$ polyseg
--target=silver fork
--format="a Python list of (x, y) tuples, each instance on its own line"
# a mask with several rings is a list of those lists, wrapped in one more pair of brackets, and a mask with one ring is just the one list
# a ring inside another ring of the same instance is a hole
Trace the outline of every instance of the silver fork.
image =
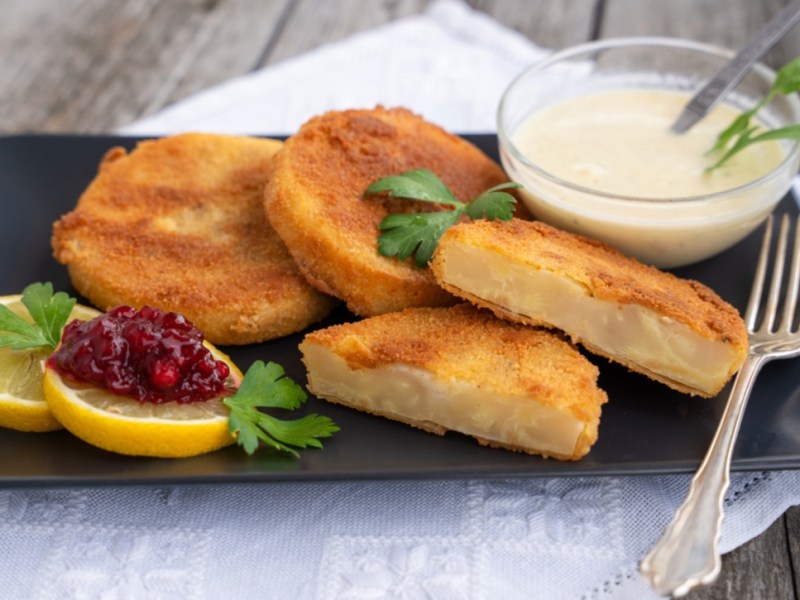
[[(800, 230), (796, 219), (793, 249), (788, 247), (790, 218), (785, 214), (781, 221), (772, 269), (772, 275), (763, 304), (773, 228), (773, 217), (768, 218), (745, 318), (748, 332), (749, 349), (746, 359), (735, 380), (718, 428), (703, 462), (692, 480), (687, 497), (659, 541), (641, 562), (640, 570), (659, 594), (680, 597), (695, 587), (713, 582), (719, 574), (721, 563), (718, 545), (723, 517), (723, 501), (730, 482), (729, 470), (732, 452), (752, 386), (762, 366), (770, 360), (788, 358), (800, 355), (800, 333), (794, 326), (800, 276)], [(786, 285), (782, 285), (786, 259), (791, 252), (791, 258)]]

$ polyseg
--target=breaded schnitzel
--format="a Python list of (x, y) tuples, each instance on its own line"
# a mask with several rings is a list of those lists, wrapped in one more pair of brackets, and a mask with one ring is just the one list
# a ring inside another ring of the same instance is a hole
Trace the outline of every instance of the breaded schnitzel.
[(222, 135), (187, 134), (141, 143), (129, 154), (122, 148), (111, 149), (102, 160), (98, 174), (79, 199), (76, 209), (54, 224), (52, 243), (56, 259), (67, 265), (74, 287), (100, 309), (107, 309), (118, 304), (151, 305), (186, 315), (214, 344), (246, 344), (283, 336), (302, 329), (327, 315), (336, 301), (308, 285), (298, 271), (288, 251), (265, 217), (263, 206), (263, 191), (269, 163), (281, 145), (280, 141)]
[(598, 370), (572, 346), (550, 332), (504, 321), (464, 304), (446, 308), (413, 308), (308, 333), (300, 346), (308, 373), (309, 389), (318, 396), (363, 411), (394, 419), (440, 435), (451, 429), (476, 437), (481, 444), (573, 461), (585, 455), (597, 438), (601, 406), (608, 398), (597, 385)]
[(377, 107), (373, 110), (332, 111), (312, 119), (287, 141), (276, 157), (265, 197), (269, 218), (310, 283), (321, 290), (344, 300), (351, 311), (364, 317), (414, 306), (440, 306), (454, 303), (454, 299), (437, 285), (428, 270), (415, 267), (411, 259), (403, 261), (377, 254), (378, 225), (390, 213), (437, 210), (436, 205), (378, 196), (365, 198), (363, 193), (371, 183), (382, 177), (424, 167), (438, 175), (460, 200), (469, 200), (491, 187), (508, 180), (502, 170), (473, 145), (406, 110)]
[(629, 258), (605, 244), (556, 229), (542, 223), (516, 220), (505, 222), (478, 221), (451, 227), (442, 237), (430, 267), (443, 288), (482, 307), (490, 308), (499, 316), (519, 322), (558, 328), (592, 352), (606, 357), (682, 392), (710, 397), (716, 395), (744, 361), (748, 345), (745, 325), (737, 310), (700, 282), (681, 279)]

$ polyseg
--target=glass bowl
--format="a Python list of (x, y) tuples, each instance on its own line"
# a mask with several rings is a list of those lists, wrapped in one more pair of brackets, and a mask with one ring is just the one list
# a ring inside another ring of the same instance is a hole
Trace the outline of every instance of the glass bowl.
[[(498, 112), (498, 132), (501, 160), (510, 178), (525, 187), (520, 193), (526, 205), (536, 218), (560, 228), (601, 240), (649, 264), (669, 268), (696, 262), (719, 253), (744, 238), (763, 221), (788, 190), (800, 163), (800, 142), (781, 141), (784, 158), (773, 170), (738, 187), (701, 195), (654, 197), (645, 189), (635, 194), (617, 194), (585, 186), (555, 175), (538, 165), (521, 151), (515, 137), (521, 125), (537, 111), (575, 97), (606, 90), (652, 89), (684, 92), (689, 97), (733, 56), (730, 50), (686, 40), (666, 38), (621, 38), (588, 43), (555, 53), (526, 70), (513, 81), (502, 97)], [(724, 101), (740, 110), (747, 110), (765, 95), (775, 77), (774, 71), (758, 63)], [(794, 94), (775, 98), (759, 112), (758, 120), (771, 128), (800, 122), (800, 103)]]

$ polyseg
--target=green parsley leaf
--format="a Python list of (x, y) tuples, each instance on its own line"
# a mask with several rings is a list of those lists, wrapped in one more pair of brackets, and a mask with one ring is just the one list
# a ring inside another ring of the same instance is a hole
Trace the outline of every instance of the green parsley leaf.
[(300, 457), (295, 448), (322, 447), (319, 438), (329, 437), (340, 428), (327, 417), (312, 414), (295, 420), (281, 420), (260, 410), (265, 408), (296, 409), (306, 401), (307, 395), (298, 384), (286, 376), (283, 367), (273, 362), (256, 361), (248, 370), (237, 392), (232, 396), (224, 399), (223, 403), (229, 408), (229, 430), (248, 454), (252, 455), (258, 447), (260, 441), (274, 448)]
[(434, 173), (427, 169), (417, 169), (393, 176), (385, 177), (376, 181), (368, 187), (365, 193), (371, 195), (386, 191), (391, 196), (424, 201), (447, 204), (459, 208), (463, 208), (464, 204), (457, 200), (450, 190)]
[(0, 347), (6, 347), (16, 350), (47, 346), (48, 344), (40, 328), (22, 319), (5, 306), (0, 304)]
[(384, 256), (395, 256), (401, 259), (405, 259), (414, 254), (415, 264), (421, 268), (425, 267), (430, 260), (444, 231), (455, 223), (463, 211), (463, 208), (452, 211), (412, 214), (395, 214), (389, 215), (381, 221), (379, 227), (384, 233), (379, 236), (378, 245), (378, 252)]
[(60, 340), (62, 330), (76, 303), (76, 299), (70, 297), (64, 292), (53, 293), (53, 285), (49, 282), (44, 283), (34, 283), (24, 288), (22, 300), (35, 322), (41, 329), (51, 348), (55, 349)]
[(0, 305), (0, 347), (6, 347), (17, 350), (44, 347), (55, 350), (60, 340), (62, 330), (76, 302), (64, 292), (53, 293), (52, 283), (33, 283), (23, 290), (22, 301), (34, 321), (34, 325), (18, 316), (5, 306)]
[(767, 93), (753, 108), (738, 115), (728, 127), (719, 134), (715, 143), (707, 154), (724, 153), (716, 162), (705, 170), (710, 173), (720, 167), (736, 154), (748, 146), (763, 141), (779, 139), (797, 140), (797, 125), (770, 130), (761, 135), (752, 135), (758, 128), (750, 124), (752, 118), (777, 95), (789, 95), (800, 91), (800, 56), (786, 65), (777, 72), (775, 81)]
[(437, 176), (427, 169), (418, 169), (400, 174), (379, 179), (367, 188), (365, 195), (388, 192), (390, 196), (453, 205), (453, 210), (427, 213), (403, 214), (391, 214), (384, 218), (378, 226), (382, 232), (378, 239), (378, 253), (384, 256), (393, 256), (404, 260), (413, 254), (416, 267), (424, 268), (431, 259), (443, 233), (465, 213), (473, 220), (482, 218), (508, 220), (512, 218), (517, 199), (502, 190), (522, 187), (518, 184), (509, 182), (492, 187), (466, 204), (460, 202)]
[(511, 220), (516, 204), (516, 199), (509, 194), (503, 192), (500, 190), (522, 187), (518, 184), (510, 182), (493, 187), (480, 195), (470, 202), (466, 209), (467, 215), (473, 220), (482, 218), (490, 220)]

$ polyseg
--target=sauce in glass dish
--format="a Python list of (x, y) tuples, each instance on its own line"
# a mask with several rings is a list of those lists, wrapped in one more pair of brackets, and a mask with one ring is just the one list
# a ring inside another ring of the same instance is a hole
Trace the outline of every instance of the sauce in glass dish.
[[(730, 51), (688, 40), (640, 37), (601, 40), (558, 51), (520, 73), (504, 92), (497, 111), (500, 158), (510, 179), (524, 186), (519, 195), (534, 217), (558, 228), (598, 239), (641, 261), (664, 269), (702, 261), (736, 244), (758, 227), (786, 194), (800, 165), (800, 141), (778, 140), (754, 144), (716, 170), (706, 171), (720, 158), (706, 153), (741, 111), (756, 106), (775, 82), (776, 72), (756, 63), (720, 105), (685, 134), (675, 134), (670, 129), (693, 92), (730, 60)], [(800, 123), (800, 101), (796, 94), (776, 95), (766, 102), (752, 123), (773, 129)]]
[[(508, 93), (501, 107), (501, 159), (510, 178), (523, 186), (519, 193), (534, 217), (562, 229), (598, 239), (646, 263), (663, 268), (686, 265), (713, 256), (742, 239), (764, 220), (787, 190), (800, 158), (797, 145), (780, 139), (751, 145), (716, 170), (706, 171), (720, 156), (707, 154), (717, 138), (741, 112), (730, 104), (721, 104), (685, 134), (674, 134), (670, 128), (690, 96), (683, 91), (654, 87), (605, 88), (571, 96), (535, 108), (510, 123), (504, 112), (508, 110)], [(770, 121), (750, 120), (754, 125), (777, 126)]]
[(668, 90), (642, 89), (601, 91), (572, 98), (536, 111), (519, 126), (512, 140), (524, 156), (546, 172), (574, 184), (610, 194), (642, 198), (680, 198), (712, 194), (744, 185), (769, 173), (781, 163), (786, 154), (778, 140), (754, 144), (735, 156), (720, 168), (709, 173), (705, 171), (716, 159), (706, 154), (718, 136), (741, 112), (728, 104), (721, 103), (685, 134), (675, 134), (670, 129), (675, 119), (690, 98), (686, 93)]

